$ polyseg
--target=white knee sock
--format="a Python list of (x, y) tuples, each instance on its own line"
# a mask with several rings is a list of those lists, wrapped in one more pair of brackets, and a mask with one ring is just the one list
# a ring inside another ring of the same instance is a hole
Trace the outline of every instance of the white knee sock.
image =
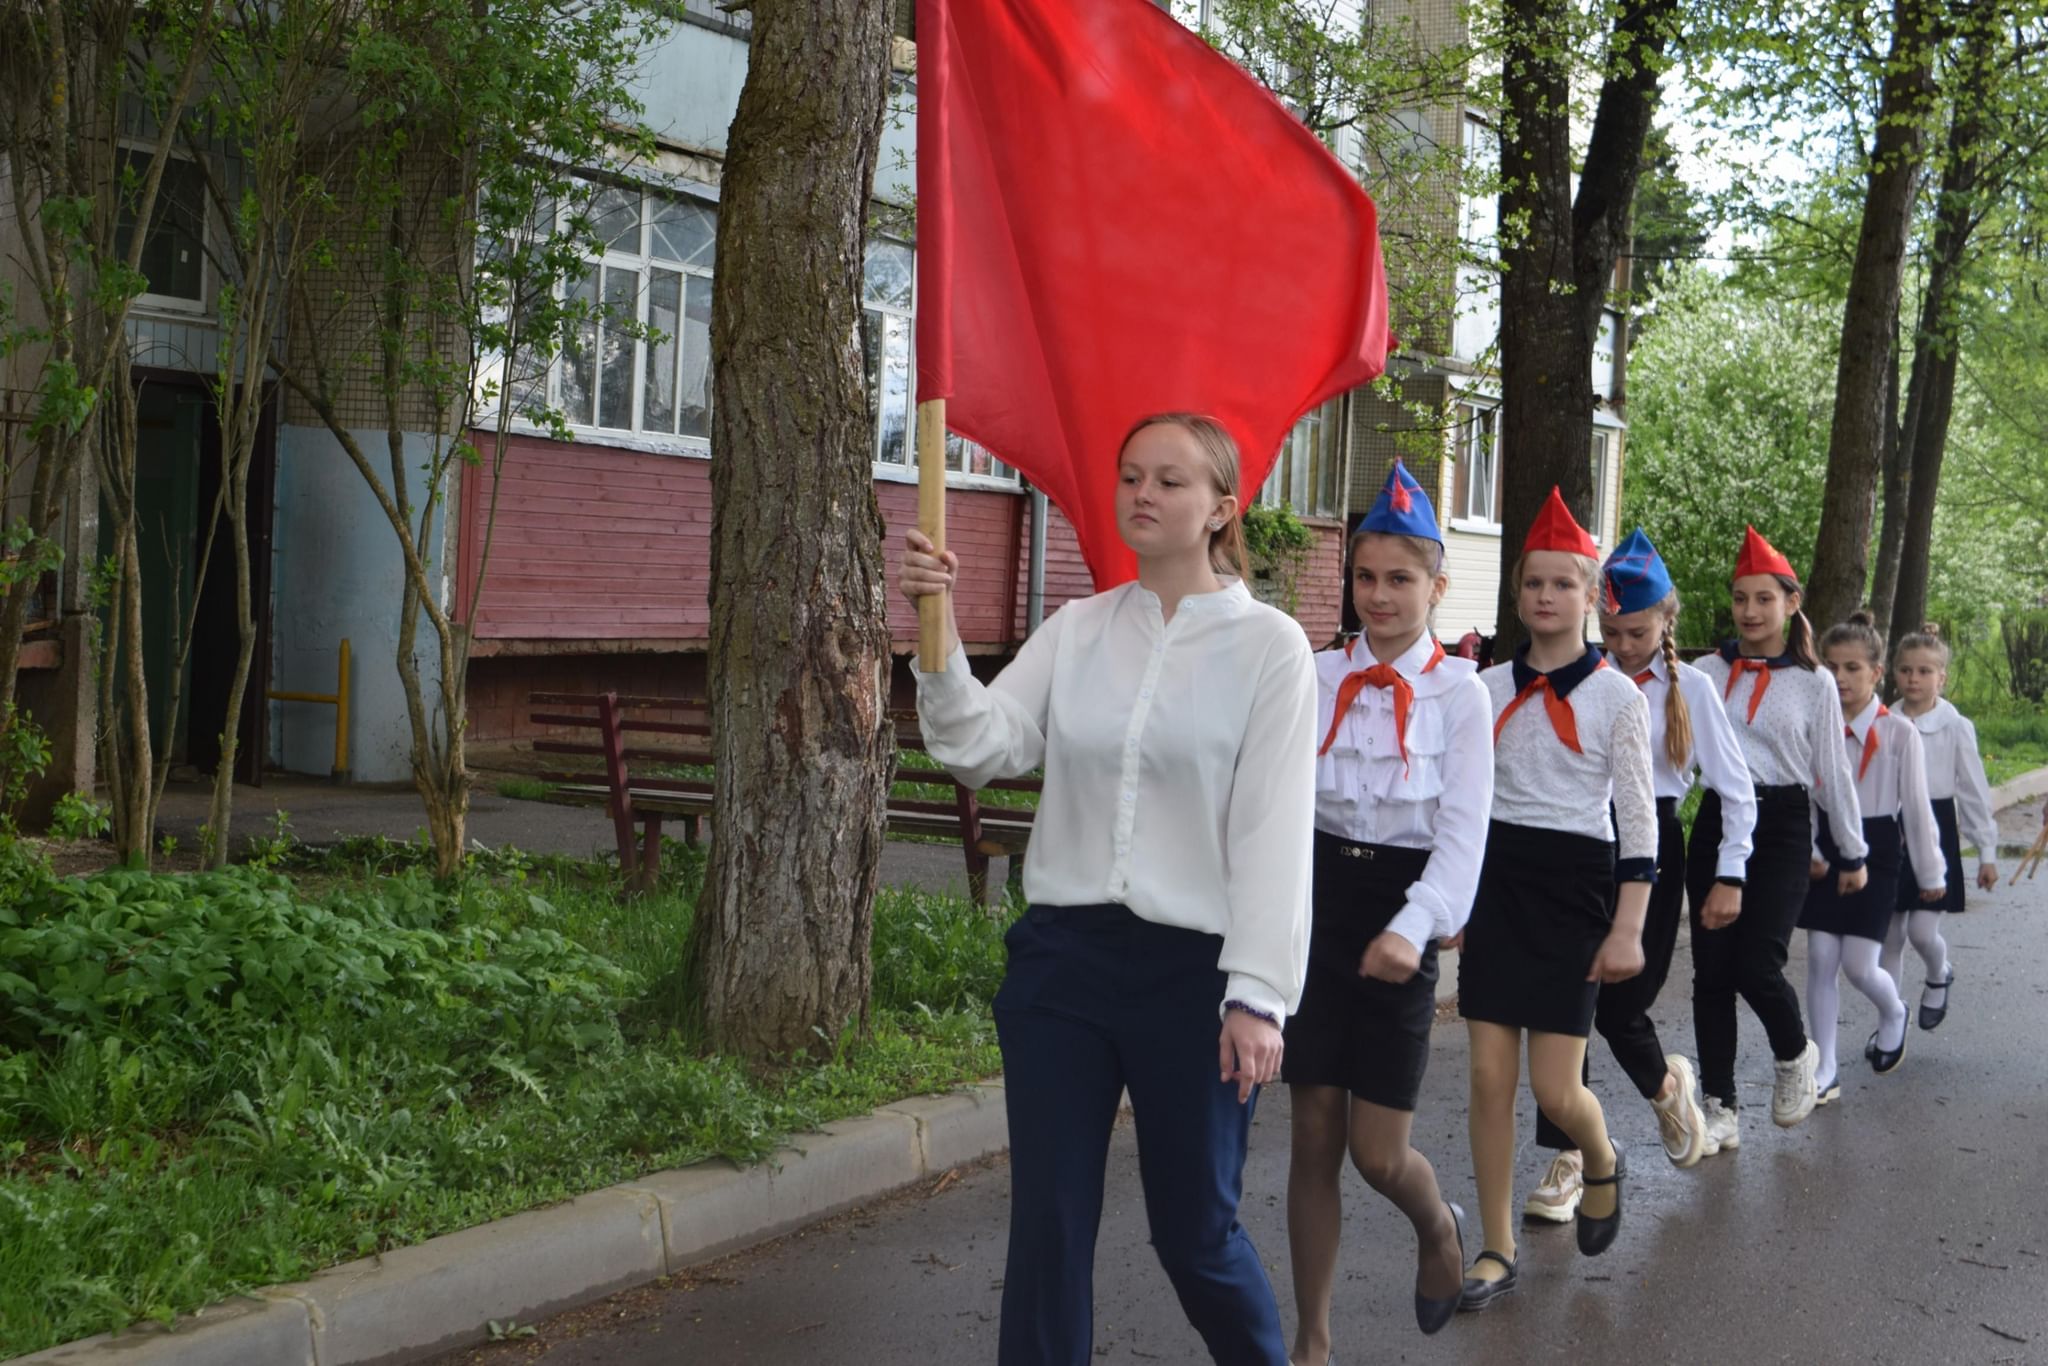
[(1906, 1010), (1893, 979), (1878, 965), (1881, 945), (1878, 941), (1851, 936), (1843, 941), (1841, 962), (1843, 975), (1878, 1008), (1880, 1018), (1878, 1036), (1878, 1046), (1887, 1051), (1900, 1047), (1906, 1024)]
[(1942, 913), (1938, 911), (1916, 910), (1911, 913), (1908, 928), (1909, 940), (1922, 959), (1925, 969), (1925, 982), (1930, 985), (1947, 982), (1949, 970), (1946, 942), (1940, 932)]
[(1815, 1075), (1819, 1082), (1832, 1081), (1837, 1075), (1837, 1019), (1839, 1012), (1838, 976), (1843, 956), (1843, 937), (1832, 933), (1808, 931), (1808, 995), (1807, 1006), (1809, 1034), (1819, 1053)]

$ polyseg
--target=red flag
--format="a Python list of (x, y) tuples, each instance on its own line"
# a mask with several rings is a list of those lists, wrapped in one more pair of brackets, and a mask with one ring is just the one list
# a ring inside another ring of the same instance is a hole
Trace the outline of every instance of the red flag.
[(918, 399), (948, 398), (947, 425), (1026, 473), (1072, 521), (1099, 590), (1133, 577), (1136, 563), (1117, 533), (1113, 506), (1117, 444), (1138, 417), (1185, 409), (1218, 417), (1240, 442), (1244, 500), (1261, 484), (1290, 426), (1314, 406), (1381, 373), (1388, 344), (1386, 290), (1373, 204), (1350, 173), (1272, 95), (1149, 0), (918, 0)]

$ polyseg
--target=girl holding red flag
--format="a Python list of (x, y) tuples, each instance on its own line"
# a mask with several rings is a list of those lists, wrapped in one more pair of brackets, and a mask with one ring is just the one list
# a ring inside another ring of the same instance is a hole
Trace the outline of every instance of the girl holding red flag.
[(1308, 974), (1299, 1012), (1287, 1025), (1283, 1079), (1289, 1083), (1292, 1130), (1287, 1219), (1299, 1319), (1292, 1360), (1299, 1366), (1320, 1366), (1329, 1359), (1331, 1303), (1342, 1221), (1340, 1176), (1347, 1153), (1362, 1177), (1410, 1220), (1419, 1241), (1414, 1310), (1423, 1333), (1439, 1332), (1458, 1307), (1463, 1267), (1462, 1211), (1444, 1201), (1431, 1163), (1410, 1144), (1413, 1114), (1428, 1058), (1438, 976), (1438, 942), (1458, 934), (1469, 915), (1485, 839), (1493, 780), (1489, 698), (1469, 660), (1448, 658), (1429, 630), (1429, 616), (1449, 585), (1437, 515), (1425, 493), (1398, 461), (1348, 547), (1348, 591), (1365, 630), (1351, 645), (1317, 654), (1319, 744), (1315, 785), (1314, 892)]
[(1844, 896), (1863, 887), (1865, 846), (1853, 774), (1842, 745), (1842, 705), (1831, 677), (1820, 672), (1798, 579), (1787, 559), (1749, 526), (1730, 588), (1737, 637), (1698, 665), (1717, 686), (1755, 784), (1757, 811), (1740, 912), (1731, 918), (1709, 898), (1718, 876), (1723, 811), (1715, 792), (1706, 793), (1694, 824), (1686, 862), (1695, 974), (1694, 1014), (1710, 1154), (1740, 1146), (1735, 1080), (1738, 992), (1763, 1023), (1777, 1063), (1771, 1117), (1781, 1128), (1800, 1124), (1814, 1109), (1819, 1050), (1808, 1037), (1796, 993), (1784, 976), (1790, 938), (1806, 898), (1814, 800), (1827, 812), (1836, 843), (1837, 888)]
[(1585, 643), (1585, 622), (1599, 601), (1599, 549), (1552, 489), (1515, 565), (1519, 614), (1531, 638), (1512, 661), (1481, 672), (1492, 702), (1496, 751), (1493, 813), (1474, 908), (1460, 954), (1460, 1003), (1471, 1036), (1471, 1140), (1486, 1243), (1463, 1283), (1461, 1308), (1479, 1310), (1516, 1288), (1518, 1272), (1511, 1208), (1520, 1048), (1526, 1030), (1531, 1088), (1540, 1107), (1585, 1156), (1584, 1192), (1577, 1214), (1577, 1244), (1584, 1255), (1597, 1255), (1611, 1246), (1620, 1226), (1625, 1162), (1581, 1073), (1600, 983), (1630, 978), (1643, 969), (1642, 932), (1659, 849), (1647, 706), (1642, 691)]
[(1810, 884), (1800, 922), (1808, 934), (1808, 1017), (1817, 1055), (1816, 1104), (1826, 1104), (1840, 1097), (1836, 1051), (1839, 976), (1844, 976), (1878, 1008), (1879, 1024), (1865, 1053), (1879, 1075), (1896, 1070), (1904, 1055), (1908, 1015), (1892, 975), (1882, 967), (1881, 955), (1897, 902), (1903, 847), (1910, 848), (1922, 902), (1939, 902), (1944, 896), (1946, 868), (1927, 785), (1923, 748), (1918, 730), (1909, 718), (1893, 714), (1875, 695), (1883, 670), (1884, 645), (1868, 614), (1860, 612), (1827, 630), (1819, 641), (1823, 662), (1835, 681), (1846, 724), (1839, 747), (1853, 766), (1866, 854), (1867, 882), (1853, 893), (1843, 893), (1830, 875), (1839, 846), (1829, 815), (1817, 815)]
[[(1299, 999), (1307, 952), (1316, 707), (1314, 662), (1299, 624), (1251, 598), (1244, 584), (1237, 444), (1214, 419), (1171, 413), (1140, 421), (1121, 444), (1115, 511), (1120, 535), (1137, 557), (1137, 580), (1060, 608), (989, 686), (975, 680), (949, 620), (945, 672), (918, 675), (919, 722), (930, 751), (967, 785), (1045, 767), (1045, 785), (1024, 880), (1030, 907), (1007, 934), (1008, 972), (993, 1005), (1004, 1062), (1013, 1203), (998, 1357), (1003, 1366), (1082, 1366), (1092, 1360), (1092, 1271), (1107, 1152), (1121, 1094), (1130, 1094), (1152, 1241), (1191, 1322), (1218, 1363), (1279, 1366), (1288, 1359), (1273, 1290), (1237, 1215), (1255, 1088), (1279, 1075), (1283, 1020)], [(911, 530), (900, 579), (911, 599), (953, 590), (957, 560)]]

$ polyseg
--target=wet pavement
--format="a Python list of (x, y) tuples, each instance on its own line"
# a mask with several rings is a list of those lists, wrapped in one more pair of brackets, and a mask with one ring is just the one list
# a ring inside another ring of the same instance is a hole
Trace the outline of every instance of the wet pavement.
[[(1760, 1029), (1744, 1010), (1741, 1065), (1745, 1119), (1742, 1148), (1682, 1173), (1660, 1159), (1651, 1113), (1596, 1044), (1595, 1083), (1617, 1135), (1633, 1152), (1622, 1234), (1607, 1256), (1579, 1257), (1568, 1227), (1525, 1230), (1520, 1290), (1486, 1314), (1460, 1316), (1437, 1338), (1423, 1338), (1412, 1324), (1412, 1240), (1404, 1220), (1347, 1173), (1345, 1241), (1334, 1329), (1341, 1362), (1810, 1363), (2048, 1363), (2048, 874), (1981, 898), (1946, 926), (1958, 980), (1953, 1013), (1937, 1032), (1909, 1031), (1909, 1054), (1896, 1074), (1875, 1077), (1858, 1055), (1875, 1013), (1852, 989), (1843, 989), (1843, 1099), (1790, 1131), (1768, 1122), (1771, 1067)], [(533, 1335), (443, 1360), (496, 1366), (775, 1366), (993, 1361), (1008, 1206), (1007, 1170), (998, 1160), (658, 1286), (628, 1293), (537, 1327)], [(1148, 1245), (1129, 1126), (1114, 1142), (1097, 1263), (1097, 1359), (1108, 1364), (1206, 1361)], [(1461, 1024), (1441, 1023), (1415, 1131), (1453, 1199), (1476, 1205), (1464, 1119), (1467, 1045)], [(1286, 1094), (1277, 1089), (1262, 1100), (1247, 1170), (1243, 1217), (1269, 1267), (1290, 1332), (1293, 1321), (1285, 1244)], [(1684, 940), (1657, 1015), (1667, 1047), (1692, 1052)], [(1517, 1189), (1526, 1194), (1548, 1161), (1529, 1141), (1534, 1119), (1524, 1093)], [(2041, 821), (2038, 800), (2004, 815), (2006, 838), (2030, 842)], [(1919, 962), (1908, 954), (1908, 1005), (1918, 999)], [(1803, 945), (1796, 943), (1792, 974), (1804, 994)]]

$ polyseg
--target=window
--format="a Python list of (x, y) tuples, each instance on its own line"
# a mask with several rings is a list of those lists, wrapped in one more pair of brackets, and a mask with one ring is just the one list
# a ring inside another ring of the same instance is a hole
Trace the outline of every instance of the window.
[[(893, 470), (915, 470), (914, 329), (915, 256), (909, 244), (874, 236), (865, 249), (861, 335), (870, 409), (875, 421), (875, 460), (878, 467)], [(949, 472), (1015, 482), (1018, 475), (980, 445), (949, 431), (946, 437), (946, 467)]]
[(1500, 449), (1496, 407), (1462, 404), (1457, 407), (1457, 424), (1454, 431), (1456, 453), (1452, 520), (1492, 525), (1497, 525), (1500, 488)]
[(1341, 400), (1333, 400), (1304, 415), (1288, 433), (1256, 500), (1267, 506), (1288, 506), (1300, 516), (1338, 516), (1342, 483)]
[(568, 299), (589, 304), (596, 315), (570, 323), (554, 373), (556, 400), (570, 426), (685, 438), (707, 443), (710, 435), (710, 321), (716, 221), (714, 209), (695, 200), (646, 192), (637, 187), (605, 186), (596, 191), (587, 210), (603, 252), (565, 287)]
[[(148, 282), (145, 299), (168, 302), (188, 309), (204, 303), (204, 255), (206, 208), (206, 189), (203, 171), (190, 160), (173, 156), (166, 162), (139, 264)], [(135, 202), (152, 163), (149, 152), (124, 146), (118, 150), (119, 176), (133, 185), (122, 192), (115, 249), (127, 252), (136, 227)]]
[(1596, 430), (1591, 439), (1591, 472), (1593, 492), (1592, 505), (1594, 521), (1591, 528), (1596, 540), (1608, 541), (1609, 463), (1610, 438), (1607, 433)]

